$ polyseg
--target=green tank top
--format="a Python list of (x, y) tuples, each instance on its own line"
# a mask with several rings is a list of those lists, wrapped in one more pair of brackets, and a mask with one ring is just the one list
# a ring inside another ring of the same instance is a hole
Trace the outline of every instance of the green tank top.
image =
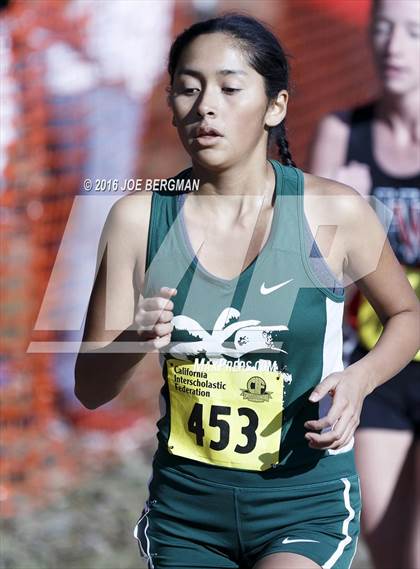
[(186, 181), (185, 191), (164, 190), (153, 192), (148, 239), (144, 297), (156, 296), (161, 286), (175, 287), (173, 329), (170, 345), (159, 354), (164, 382), (160, 394), (161, 417), (158, 423), (158, 448), (154, 462), (159, 468), (169, 467), (200, 478), (235, 485), (284, 484), (285, 480), (302, 483), (329, 479), (354, 473), (353, 441), (340, 451), (321, 451), (309, 448), (305, 437), (304, 421), (326, 415), (332, 399), (327, 395), (319, 404), (309, 403), (308, 397), (315, 386), (332, 372), (342, 370), (342, 325), (344, 292), (326, 287), (317, 275), (305, 243), (305, 219), (303, 203), (303, 173), (298, 169), (270, 159), (276, 175), (274, 212), (268, 240), (256, 258), (234, 279), (219, 278), (204, 268), (193, 251), (186, 232), (182, 210), (184, 196), (191, 190), (188, 185), (191, 168), (182, 171), (172, 179)]

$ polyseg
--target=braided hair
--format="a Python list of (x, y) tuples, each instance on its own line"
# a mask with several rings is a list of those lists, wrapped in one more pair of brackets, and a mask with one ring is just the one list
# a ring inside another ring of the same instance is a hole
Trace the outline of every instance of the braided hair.
[[(195, 23), (178, 35), (171, 47), (169, 55), (168, 68), (171, 86), (172, 86), (177, 65), (183, 50), (197, 37), (203, 34), (222, 32), (231, 36), (238, 41), (246, 56), (250, 66), (264, 78), (265, 92), (269, 103), (275, 99), (280, 91), (289, 89), (289, 64), (285, 53), (280, 43), (274, 34), (263, 24), (255, 18), (234, 12), (230, 12), (218, 17)], [(283, 164), (294, 166), (286, 134), (284, 119), (281, 124), (269, 128), (268, 145), (274, 142), (277, 146), (280, 159)]]

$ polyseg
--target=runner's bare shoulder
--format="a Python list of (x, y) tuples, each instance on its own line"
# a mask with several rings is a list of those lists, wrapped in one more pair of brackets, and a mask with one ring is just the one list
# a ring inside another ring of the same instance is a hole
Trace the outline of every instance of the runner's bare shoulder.
[(334, 232), (330, 251), (328, 247), (324, 248), (327, 255), (342, 257), (345, 270), (351, 266), (351, 276), (354, 281), (374, 271), (379, 261), (383, 247), (387, 245), (385, 231), (376, 213), (369, 202), (353, 188), (347, 185), (336, 181), (306, 173), (304, 173), (304, 185), (305, 189), (304, 200), (305, 213), (314, 236), (319, 235), (328, 230)]

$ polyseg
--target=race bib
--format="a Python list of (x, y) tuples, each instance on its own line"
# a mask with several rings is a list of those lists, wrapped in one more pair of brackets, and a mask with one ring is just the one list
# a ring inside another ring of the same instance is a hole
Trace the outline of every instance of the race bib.
[(175, 359), (167, 359), (167, 379), (170, 396), (170, 433), (168, 448), (170, 453), (202, 462), (233, 468), (252, 470), (266, 470), (279, 462), (283, 403), (283, 377), (281, 372), (234, 368), (212, 369), (211, 365), (204, 366), (205, 372), (192, 362)]

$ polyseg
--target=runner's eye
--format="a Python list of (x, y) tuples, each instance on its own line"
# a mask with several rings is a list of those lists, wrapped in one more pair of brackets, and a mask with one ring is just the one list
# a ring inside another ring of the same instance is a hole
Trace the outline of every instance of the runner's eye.
[(240, 90), (242, 89), (234, 88), (224, 87), (223, 90), (229, 94), (234, 94), (236, 92), (242, 91)]
[(183, 94), (190, 95), (194, 94), (194, 91), (198, 91), (200, 89), (196, 88), (184, 88), (182, 91)]
[(408, 28), (408, 33), (411, 38), (418, 39), (420, 38), (420, 30), (418, 29), (410, 28), (409, 30)]
[(373, 32), (375, 35), (388, 34), (391, 32), (392, 25), (388, 22), (384, 21), (379, 21), (374, 24), (373, 28)]
[[(242, 90), (237, 88), (223, 87), (225, 88), (222, 88), (223, 91), (228, 94), (233, 94), (236, 92), (238, 92)], [(200, 90), (197, 88), (184, 88), (182, 91), (183, 94), (190, 95), (194, 94), (194, 92)]]

